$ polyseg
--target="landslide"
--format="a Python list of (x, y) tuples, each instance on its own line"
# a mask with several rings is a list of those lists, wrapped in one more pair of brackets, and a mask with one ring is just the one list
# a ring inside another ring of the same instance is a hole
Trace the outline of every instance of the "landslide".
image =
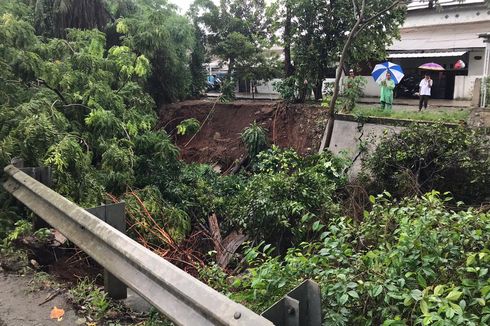
[[(186, 101), (162, 106), (159, 113), (159, 128), (165, 129), (174, 139), (181, 152), (181, 158), (188, 163), (208, 163), (219, 167), (224, 172), (246, 156), (246, 150), (240, 139), (240, 133), (254, 121), (260, 124), (267, 129), (269, 142), (278, 146), (292, 148), (302, 154), (315, 152), (318, 148), (327, 117), (326, 110), (317, 105), (301, 104), (288, 104), (277, 101), (237, 101), (230, 103), (220, 103), (213, 99)], [(176, 125), (189, 118), (195, 118), (200, 122), (201, 128), (197, 134), (185, 136), (177, 135)]]

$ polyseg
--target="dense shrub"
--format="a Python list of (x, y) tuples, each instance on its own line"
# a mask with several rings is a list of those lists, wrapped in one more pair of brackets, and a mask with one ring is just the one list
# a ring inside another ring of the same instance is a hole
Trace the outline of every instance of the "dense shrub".
[(268, 144), (267, 135), (267, 130), (255, 121), (249, 125), (251, 126), (244, 129), (240, 136), (241, 139), (247, 149), (250, 160), (254, 160), (257, 154), (266, 149)]
[(162, 189), (166, 197), (170, 200), (178, 207), (187, 212), (195, 223), (207, 224), (207, 218), (209, 214), (215, 213), (221, 218), (226, 218), (225, 208), (229, 205), (232, 197), (236, 195), (243, 186), (245, 180), (244, 176), (240, 175), (222, 176), (211, 168), (211, 166), (203, 164), (182, 164), (179, 176), (172, 181), (166, 189)]
[(259, 154), (255, 172), (228, 205), (227, 224), (242, 229), (254, 240), (259, 241), (263, 240), (274, 244), (281, 250), (308, 238), (310, 231), (309, 225), (326, 221), (338, 212), (338, 206), (335, 199), (335, 191), (345, 180), (343, 173), (343, 161), (327, 153), (305, 157), (300, 156), (292, 150), (283, 150), (273, 146), (272, 149)]
[(203, 270), (201, 276), (236, 300), (245, 303), (257, 312), (261, 312), (276, 300), (305, 279), (312, 278), (321, 285), (324, 325), (487, 325), (490, 321), (490, 310), (487, 305), (490, 298), (490, 279), (488, 274), (490, 266), (490, 213), (479, 212), (472, 209), (456, 212), (444, 208), (445, 200), (441, 200), (435, 191), (422, 197), (403, 200), (399, 203), (389, 198), (389, 194), (371, 198), (373, 210), (365, 213), (365, 220), (358, 226), (345, 217), (334, 217), (325, 225), (318, 242), (304, 243), (297, 247), (289, 249), (284, 258), (272, 256), (270, 246), (250, 248), (245, 257), (250, 267), (245, 274), (234, 278), (231, 282), (226, 274), (212, 266)]
[(365, 78), (360, 76), (357, 76), (353, 78), (346, 78), (343, 88), (342, 96), (344, 99), (344, 109), (348, 112), (352, 111), (355, 107), (356, 104), (362, 95), (363, 94), (363, 90), (367, 82)]
[(283, 79), (283, 80), (275, 82), (273, 85), (273, 89), (281, 95), (281, 98), (288, 102), (292, 102), (296, 101), (297, 96), (298, 92), (298, 87), (296, 86), (297, 82), (296, 77), (292, 76), (288, 77)]
[(365, 163), (370, 172), (379, 191), (387, 190), (397, 196), (413, 193), (423, 193), (435, 189), (441, 192), (451, 192), (456, 200), (460, 200), (470, 204), (479, 203), (490, 198), (490, 138), (482, 132), (463, 127), (449, 127), (442, 125), (422, 125), (416, 124), (398, 133), (385, 136), (374, 152), (369, 156)]

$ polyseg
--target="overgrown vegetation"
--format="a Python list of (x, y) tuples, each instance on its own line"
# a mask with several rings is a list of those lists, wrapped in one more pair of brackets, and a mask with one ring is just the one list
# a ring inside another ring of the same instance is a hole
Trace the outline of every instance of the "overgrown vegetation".
[(490, 295), (490, 284), (488, 274), (490, 262), (489, 239), (490, 214), (471, 209), (457, 212), (447, 209), (444, 202), (450, 199), (442, 197), (435, 191), (422, 197), (398, 201), (391, 199), (388, 193), (371, 199), (373, 206), (370, 212), (365, 211), (365, 218), (359, 225), (345, 217), (336, 217), (316, 228), (321, 231), (316, 241), (304, 243), (289, 249), (284, 258), (274, 255), (269, 246), (252, 247), (246, 252), (247, 272), (229, 279), (229, 275), (213, 266), (202, 270), (201, 276), (236, 300), (246, 304), (256, 311), (262, 311), (304, 279), (312, 278), (321, 285), (324, 325), (453, 325), (486, 325), (490, 320), (490, 311), (487, 306)]
[(351, 112), (355, 107), (358, 101), (363, 93), (364, 86), (366, 85), (367, 81), (364, 77), (358, 76), (352, 78), (348, 78), (344, 83), (344, 88), (341, 96), (345, 99), (344, 110), (347, 112)]
[(262, 151), (267, 148), (268, 142), (267, 138), (266, 129), (265, 129), (254, 121), (250, 126), (244, 129), (240, 136), (247, 149), (249, 157), (252, 160)]
[[(213, 53), (231, 66), (223, 98), (233, 97), (233, 78), (259, 79), (276, 68), (263, 53), (275, 36), (270, 19), (285, 25), (284, 45), (290, 48), (287, 77), (278, 87), (288, 100), (303, 100), (312, 89), (314, 93), (343, 44), (353, 18), (344, 11), (355, 2), (339, 1), (319, 4), (308, 1), (285, 1), (268, 8), (263, 1), (222, 1), (219, 7), (208, 1), (197, 0), (190, 13), (192, 23), (164, 1), (97, 1), (90, 7), (66, 1), (68, 13), (47, 5), (50, 1), (37, 1), (35, 14), (32, 1), (5, 0), (0, 5), (0, 166), (6, 165), (13, 159), (23, 159), (29, 166), (51, 166), (55, 177), (54, 189), (84, 208), (125, 199), (129, 235), (160, 255), (259, 313), (307, 277), (321, 284), (325, 325), (453, 325), (484, 325), (490, 322), (489, 244), (490, 216), (484, 205), (490, 196), (490, 152), (488, 136), (481, 132), (458, 127), (416, 125), (395, 135), (387, 135), (365, 163), (366, 174), (359, 199), (347, 190), (350, 161), (327, 152), (304, 157), (293, 150), (268, 145), (266, 130), (255, 122), (238, 135), (246, 146), (250, 160), (246, 166), (220, 174), (207, 164), (186, 164), (179, 160), (179, 150), (163, 130), (157, 130), (157, 104), (199, 95), (205, 47), (198, 40), (207, 40)], [(53, 235), (49, 229), (34, 230), (26, 212), (1, 189), (0, 194), (0, 231), (3, 252), (11, 251), (17, 240), (32, 234), (37, 241), (51, 241)], [(346, 62), (380, 56), (404, 17), (399, 8), (373, 20), (377, 27), (360, 33)], [(73, 300), (95, 319), (102, 319), (110, 308), (106, 295), (90, 280), (85, 280), (72, 289)], [(208, 226), (210, 217), (216, 217), (223, 237), (232, 234), (246, 235), (249, 244), (237, 250), (226, 270), (217, 266), (215, 239)], [(187, 137), (200, 131), (201, 124), (194, 118), (179, 123), (175, 137)], [(356, 80), (345, 90), (346, 109), (352, 109), (362, 85)], [(109, 17), (91, 17), (90, 21), (68, 20), (70, 13), (89, 13), (104, 8)], [(362, 219), (342, 207), (345, 201), (368, 201), (361, 205)], [(385, 0), (369, 3), (368, 16), (391, 3)], [(273, 19), (277, 13), (286, 13), (284, 21)], [(153, 314), (147, 324), (161, 324)], [(338, 14), (347, 20), (330, 20)], [(478, 207), (470, 209), (459, 201)]]
[(456, 200), (471, 204), (476, 204), (487, 201), (490, 197), (490, 141), (487, 135), (482, 131), (472, 130), (462, 127), (449, 127), (442, 125), (420, 125), (416, 124), (402, 131), (398, 134), (387, 134), (376, 149), (367, 159), (366, 166), (372, 175), (378, 191), (388, 190), (397, 197), (420, 194), (436, 189), (442, 192), (450, 191)]
[(385, 117), (389, 118), (422, 121), (430, 121), (454, 123), (462, 123), (466, 122), (470, 113), (470, 108), (454, 109), (432, 109), (419, 111), (406, 109), (382, 110), (378, 108), (358, 106), (352, 110), (351, 114), (361, 117)]

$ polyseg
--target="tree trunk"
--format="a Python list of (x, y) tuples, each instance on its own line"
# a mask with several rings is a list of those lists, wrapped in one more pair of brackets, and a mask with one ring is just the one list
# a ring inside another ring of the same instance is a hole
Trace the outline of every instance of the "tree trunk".
[(284, 69), (285, 77), (287, 78), (293, 75), (294, 71), (291, 61), (291, 21), (292, 17), (291, 10), (289, 2), (286, 2), (286, 16), (284, 30)]
[(410, 2), (406, 0), (396, 0), (390, 5), (369, 18), (368, 19), (364, 19), (366, 0), (362, 0), (361, 7), (357, 15), (356, 23), (355, 23), (343, 48), (339, 64), (336, 71), (336, 76), (333, 95), (328, 110), (328, 122), (324, 132), (319, 150), (319, 153), (322, 153), (326, 147), (330, 145), (335, 119), (335, 106), (339, 91), (340, 85), (340, 79), (342, 70), (350, 45), (360, 32), (370, 24), (370, 22), (379, 17), (386, 12), (402, 4), (406, 4)]
[(233, 68), (234, 70), (235, 58), (229, 58), (228, 73), (227, 71), (226, 79), (229, 80), (231, 79)]
[(318, 80), (314, 86), (313, 91), (315, 96), (315, 100), (321, 100), (322, 98), (322, 80)]
[(359, 29), (361, 22), (363, 19), (363, 14), (361, 13), (358, 18), (354, 26), (350, 32), (349, 36), (343, 48), (338, 66), (336, 70), (336, 76), (332, 98), (329, 104), (328, 113), (328, 120), (327, 125), (323, 134), (322, 139), (319, 150), (319, 153), (322, 153), (326, 147), (330, 145), (335, 119), (335, 107), (336, 101), (338, 97), (340, 88), (340, 81), (342, 73), (344, 63), (349, 49)]

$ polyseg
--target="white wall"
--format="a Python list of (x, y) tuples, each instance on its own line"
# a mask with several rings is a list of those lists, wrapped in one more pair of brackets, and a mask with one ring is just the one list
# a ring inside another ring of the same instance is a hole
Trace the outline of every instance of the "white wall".
[(363, 76), (367, 82), (365, 87), (364, 88), (363, 92), (363, 96), (370, 97), (379, 97), (380, 95), (380, 88), (379, 84), (377, 84), (371, 76)]
[(281, 81), (281, 79), (274, 79), (272, 80), (267, 82), (263, 82), (261, 81), (257, 87), (257, 91), (258, 93), (267, 94), (277, 94), (279, 93), (275, 91), (273, 87), (273, 84), (276, 82)]
[[(484, 50), (474, 50), (476, 51), (472, 51), (469, 53), (468, 74), (470, 76), (482, 76), (483, 74), (484, 62)], [(482, 58), (479, 60), (475, 60), (475, 56), (479, 56)]]
[(409, 11), (403, 26), (403, 28), (407, 28), (424, 26), (443, 25), (450, 25), (466, 23), (472, 23), (486, 21), (490, 20), (490, 13), (484, 4), (467, 4), (461, 6), (443, 7), (442, 10), (435, 9), (431, 10), (428, 9), (424, 10), (417, 10)]
[(479, 76), (455, 76), (455, 80), (454, 97), (455, 100), (471, 100), (473, 95), (473, 91), (476, 77), (477, 78), (479, 78)]

